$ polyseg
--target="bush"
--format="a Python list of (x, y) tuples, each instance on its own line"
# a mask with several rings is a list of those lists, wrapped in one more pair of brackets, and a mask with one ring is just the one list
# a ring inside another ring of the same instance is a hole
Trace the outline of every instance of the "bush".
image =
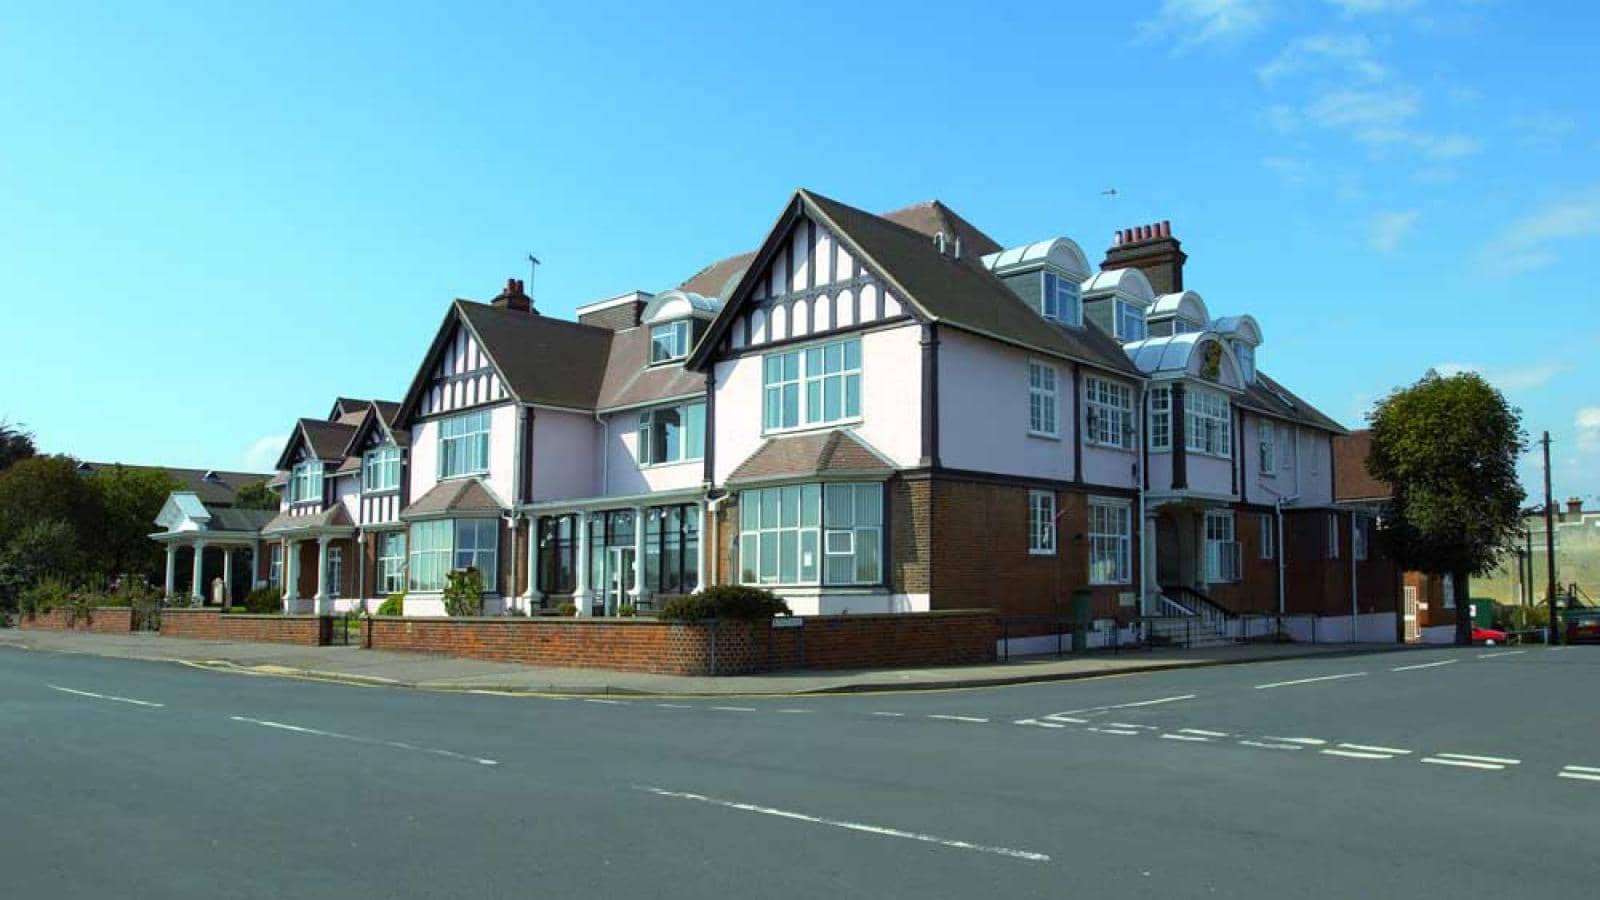
[(578, 611), (577, 606), (573, 603), (569, 601), (560, 603), (556, 608), (557, 615), (564, 617), (576, 617)]
[(447, 615), (454, 617), (470, 617), (483, 615), (483, 600), (484, 584), (481, 574), (474, 566), (463, 569), (449, 571), (446, 576), (446, 584), (442, 597)]
[(282, 597), (278, 589), (270, 587), (261, 587), (251, 590), (244, 599), (243, 606), (246, 612), (254, 614), (268, 614), (281, 612), (283, 608)]
[(635, 604), (625, 603), (619, 606), (617, 610), (618, 617), (631, 618), (637, 616), (637, 608)]
[(19, 611), (25, 617), (30, 619), (66, 604), (69, 596), (74, 592), (71, 586), (65, 579), (54, 576), (48, 576), (23, 589), (19, 597)]
[(658, 617), (664, 620), (684, 622), (696, 622), (714, 619), (753, 621), (765, 620), (780, 615), (790, 615), (791, 611), (783, 600), (767, 590), (743, 585), (715, 585), (693, 595), (668, 598), (663, 604)]
[(381, 603), (377, 611), (377, 615), (386, 616), (403, 616), (403, 604), (406, 592), (399, 592), (390, 595)]

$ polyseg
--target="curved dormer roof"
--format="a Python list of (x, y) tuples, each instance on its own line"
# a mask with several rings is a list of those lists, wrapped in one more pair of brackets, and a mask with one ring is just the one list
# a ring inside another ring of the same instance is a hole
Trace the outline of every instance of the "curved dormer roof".
[(1210, 319), (1209, 313), (1201, 295), (1194, 291), (1186, 290), (1162, 295), (1158, 297), (1148, 312), (1147, 318), (1177, 317), (1184, 319), (1196, 325), (1197, 329), (1205, 328)]
[[(1153, 378), (1197, 377), (1234, 390), (1243, 390), (1240, 365), (1225, 340), (1213, 332), (1187, 332), (1178, 334), (1155, 337), (1123, 345), (1125, 353), (1144, 374)], [(1218, 348), (1215, 373), (1206, 372), (1207, 345), (1214, 345)]]
[(645, 306), (640, 316), (641, 324), (647, 325), (660, 321), (673, 320), (688, 317), (712, 319), (722, 307), (719, 300), (679, 289), (673, 289), (654, 295)]
[(1149, 281), (1142, 271), (1136, 268), (1124, 268), (1099, 272), (1082, 283), (1082, 291), (1085, 301), (1100, 296), (1115, 294), (1123, 299), (1139, 302), (1147, 306), (1155, 301), (1155, 295)]
[(1048, 263), (1081, 279), (1087, 276), (1091, 269), (1081, 248), (1068, 237), (1056, 237), (982, 256), (982, 261), (986, 268), (998, 275), (1003, 275), (1011, 271), (1042, 265)]
[(1251, 315), (1246, 315), (1222, 317), (1210, 324), (1210, 330), (1215, 331), (1224, 336), (1244, 342), (1253, 347), (1259, 346), (1263, 342), (1263, 338), (1259, 325)]

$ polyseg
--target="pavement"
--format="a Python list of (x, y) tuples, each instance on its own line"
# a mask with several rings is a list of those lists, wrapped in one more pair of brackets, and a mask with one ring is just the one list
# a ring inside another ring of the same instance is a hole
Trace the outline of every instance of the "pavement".
[(528, 666), (426, 654), (368, 650), (344, 646), (316, 647), (283, 644), (167, 638), (149, 632), (117, 634), (9, 629), (0, 631), (0, 645), (43, 651), (174, 662), (274, 675), (435, 690), (487, 690), (516, 693), (718, 696), (794, 695), (798, 694), (953, 689), (1108, 676), (1167, 669), (1201, 667), (1409, 648), (1393, 645), (1331, 645), (1257, 644), (1119, 652), (1099, 651), (1059, 658), (1052, 656), (1024, 658), (991, 664), (912, 669), (789, 672), (741, 676), (677, 676), (604, 670)]
[(1446, 648), (1162, 670), (1121, 677), (946, 691), (749, 698), (571, 697), (401, 690), (241, 675), (187, 666), (0, 648), (0, 879), (7, 897), (231, 898), (609, 897), (938, 898), (1004, 897), (1572, 897), (1593, 895), (1595, 810), (1600, 808), (1600, 724), (1592, 711), (1600, 648)]

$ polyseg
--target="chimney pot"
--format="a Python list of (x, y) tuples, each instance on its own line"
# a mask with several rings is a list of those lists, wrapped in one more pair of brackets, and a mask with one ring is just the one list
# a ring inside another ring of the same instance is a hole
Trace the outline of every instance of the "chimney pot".
[(1571, 497), (1566, 500), (1566, 518), (1570, 518), (1573, 522), (1581, 520), (1582, 508), (1582, 503), (1581, 498), (1575, 497)]

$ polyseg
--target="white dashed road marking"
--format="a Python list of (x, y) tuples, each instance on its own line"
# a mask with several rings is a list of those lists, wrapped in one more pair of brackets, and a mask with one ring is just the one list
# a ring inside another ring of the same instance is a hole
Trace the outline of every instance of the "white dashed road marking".
[(641, 787), (637, 789), (662, 797), (691, 801), (723, 808), (877, 835), (911, 840), (951, 848), (985, 853), (1035, 862), (1048, 862), (1052, 858), (1046, 854), (999, 846), (978, 844), (892, 828), (829, 818), (791, 811), (722, 799), (687, 792), (671, 791), (655, 787)]
[(1441, 753), (1421, 759), (1421, 763), (1487, 770), (1501, 770), (1509, 766), (1520, 764), (1520, 760), (1515, 759), (1448, 753)]
[(1299, 737), (1288, 737), (1266, 736), (1266, 740), (1270, 741), (1315, 746), (1325, 745), (1327, 741), (1315, 738)]
[(1576, 780), (1582, 780), (1594, 782), (1600, 782), (1600, 767), (1595, 767), (1571, 765), (1567, 765), (1558, 773), (1558, 777)]
[(875, 711), (871, 715), (883, 717), (903, 717), (905, 713), (893, 712)]
[(1239, 744), (1246, 746), (1264, 749), (1296, 751), (1297, 750), (1305, 749), (1303, 745), (1287, 743), (1279, 743), (1251, 740), (1246, 739), (1238, 741)]
[(1197, 695), (1187, 694), (1155, 699), (1067, 711), (1050, 715), (1046, 718), (1061, 718), (1077, 714), (1101, 712), (1117, 709), (1136, 708), (1194, 699)]
[(1477, 658), (1484, 659), (1516, 655), (1528, 652), (1524, 650), (1511, 650), (1509, 651), (1503, 651), (1481, 654)]
[(1368, 672), (1355, 672), (1299, 679), (1256, 685), (1255, 689), (1259, 690), (1321, 682), (1366, 676)]
[(1178, 730), (1182, 733), (1210, 737), (1225, 737), (1229, 736), (1229, 732), (1223, 732), (1192, 728), (1184, 728)]
[(1349, 750), (1361, 751), (1394, 755), (1406, 755), (1411, 753), (1412, 751), (1408, 749), (1396, 748), (1381, 746), (1349, 743), (1340, 743), (1338, 747)]
[(750, 707), (728, 706), (711, 706), (710, 709), (721, 711), (742, 712), (759, 712), (757, 708)]
[(595, 698), (584, 698), (584, 702), (596, 704), (613, 705), (625, 705), (623, 701)]
[(972, 723), (987, 723), (991, 720), (987, 718), (959, 715), (939, 714), (932, 714), (927, 717), (931, 719)]
[(134, 699), (110, 695), (106, 695), (63, 687), (55, 685), (47, 685), (50, 689), (69, 694), (103, 700), (147, 707), (160, 708), (165, 706), (161, 703)]
[(688, 704), (668, 703), (658, 703), (655, 705), (661, 708), (680, 709), (693, 709), (694, 707)]
[(1012, 724), (1040, 727), (1054, 729), (1067, 728), (1065, 724), (1029, 718), (1031, 719), (1025, 719), (1017, 720)]
[(468, 761), (487, 766), (498, 766), (498, 761), (491, 759), (474, 757), (469, 755), (447, 750), (419, 746), (403, 742), (362, 737), (276, 722), (239, 716), (230, 716), (231, 720), (289, 732), (344, 740), (363, 744), (383, 746)]
[(1459, 662), (1456, 658), (1420, 664), (1396, 667), (1390, 670), (1397, 672), (1424, 669), (1452, 664)]
[(1355, 751), (1329, 748), (1320, 750), (1321, 754), (1346, 758), (1377, 760), (1386, 760), (1395, 759), (1393, 755), (1385, 753), (1377, 753), (1361, 751)]
[(1160, 735), (1161, 739), (1192, 742), (1210, 743), (1213, 739), (1209, 737), (1194, 735), (1175, 733), (1164, 733)]

